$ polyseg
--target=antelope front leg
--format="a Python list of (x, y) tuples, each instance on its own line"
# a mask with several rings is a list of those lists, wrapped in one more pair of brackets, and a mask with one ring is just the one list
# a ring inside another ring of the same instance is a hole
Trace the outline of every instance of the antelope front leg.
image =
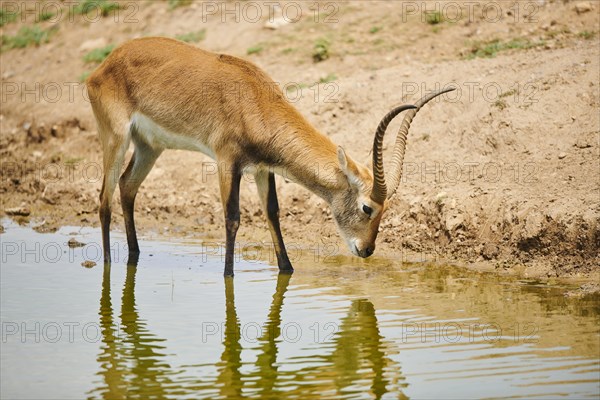
[(221, 196), (225, 215), (226, 237), (226, 251), (224, 272), (224, 276), (233, 276), (235, 240), (240, 221), (239, 195), (241, 175), (240, 168), (235, 164), (226, 164), (220, 163), (218, 168)]
[(293, 268), (287, 254), (280, 228), (279, 217), (279, 206), (277, 196), (274, 173), (262, 170), (255, 173), (255, 180), (263, 208), (267, 216), (268, 224), (276, 254), (279, 268), (281, 273), (293, 273)]

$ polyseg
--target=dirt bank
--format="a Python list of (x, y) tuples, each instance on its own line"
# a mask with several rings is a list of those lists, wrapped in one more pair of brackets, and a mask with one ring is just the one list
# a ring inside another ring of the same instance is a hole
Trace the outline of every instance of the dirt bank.
[[(208, 49), (250, 58), (281, 83), (295, 83), (288, 96), (317, 127), (359, 160), (368, 159), (374, 129), (379, 119), (394, 105), (415, 100), (427, 91), (452, 84), (459, 90), (424, 108), (416, 118), (409, 139), (403, 182), (383, 220), (376, 256), (400, 259), (435, 259), (532, 277), (569, 277), (598, 278), (600, 261), (599, 82), (600, 71), (599, 10), (597, 3), (548, 1), (542, 2), (481, 2), (455, 22), (443, 7), (451, 2), (438, 2), (442, 22), (436, 23), (396, 4), (363, 2), (334, 3), (336, 23), (324, 23), (327, 12), (301, 4), (305, 17), (272, 30), (264, 28), (266, 17), (257, 22), (225, 20), (220, 12), (208, 15), (200, 2), (169, 10), (164, 2), (139, 3), (134, 24), (109, 16), (90, 23), (80, 17), (40, 23), (43, 28), (59, 27), (47, 43), (21, 49), (3, 50), (0, 70), (3, 88), (0, 143), (2, 211), (19, 220), (32, 223), (39, 230), (51, 230), (60, 225), (98, 225), (97, 216), (101, 154), (95, 124), (78, 77), (95, 66), (82, 60), (93, 39), (97, 45), (123, 42), (129, 38), (152, 35), (174, 36), (203, 29), (205, 38), (197, 44)], [(222, 237), (224, 227), (214, 166), (208, 158), (193, 152), (165, 151), (143, 185), (136, 204), (138, 228), (142, 231), (204, 237)], [(338, 237), (327, 205), (306, 190), (279, 178), (282, 227), (288, 245), (309, 248), (324, 256), (348, 252)], [(241, 243), (271, 242), (250, 177), (242, 185), (242, 214)], [(31, 21), (4, 24), (3, 35), (16, 35), (22, 25), (32, 26)], [(118, 193), (115, 197), (114, 229), (123, 229)], [(326, 40), (327, 59), (313, 62), (320, 40)], [(490, 19), (488, 3), (501, 7), (500, 21)], [(388, 151), (395, 139), (390, 134)]]

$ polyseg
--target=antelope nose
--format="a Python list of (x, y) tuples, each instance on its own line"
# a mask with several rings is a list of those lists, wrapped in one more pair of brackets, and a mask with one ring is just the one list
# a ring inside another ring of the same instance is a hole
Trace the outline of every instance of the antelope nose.
[(365, 249), (366, 258), (367, 257), (371, 256), (374, 252), (375, 247), (374, 246), (370, 246)]

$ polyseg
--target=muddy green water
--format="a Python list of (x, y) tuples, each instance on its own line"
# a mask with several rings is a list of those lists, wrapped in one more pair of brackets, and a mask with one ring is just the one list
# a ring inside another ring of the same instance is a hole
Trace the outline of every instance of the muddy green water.
[[(234, 280), (222, 278), (222, 260), (218, 255), (202, 253), (198, 242), (142, 240), (142, 254), (137, 264), (127, 263), (122, 250), (111, 268), (81, 266), (82, 260), (99, 258), (99, 230), (66, 227), (53, 234), (39, 234), (3, 220), (7, 232), (1, 235), (1, 398), (17, 398), (325, 398), (598, 398), (600, 394), (600, 358), (599, 298), (569, 299), (562, 294), (571, 287), (540, 284), (439, 266), (395, 263), (375, 258), (366, 261), (340, 256), (314, 262), (311, 257), (296, 262), (294, 276), (278, 276), (276, 267), (259, 261), (239, 260)], [(66, 244), (71, 235), (89, 245), (71, 250)], [(123, 249), (124, 235), (112, 235), (119, 249)]]

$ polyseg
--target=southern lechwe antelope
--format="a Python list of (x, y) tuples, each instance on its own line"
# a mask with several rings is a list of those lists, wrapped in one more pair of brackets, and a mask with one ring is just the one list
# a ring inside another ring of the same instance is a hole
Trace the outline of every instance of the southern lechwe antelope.
[[(411, 122), (420, 107), (435, 97), (452, 89), (435, 92), (422, 98), (415, 106), (400, 106), (389, 112), (380, 123), (375, 134), (372, 170), (349, 157), (344, 150), (314, 128), (286, 99), (275, 83), (261, 70), (250, 62), (234, 57), (205, 51), (179, 41), (165, 38), (144, 38), (130, 41), (117, 48), (89, 77), (87, 85), (103, 148), (104, 176), (100, 199), (100, 213), (105, 261), (110, 262), (109, 230), (111, 215), (111, 200), (118, 181), (130, 254), (139, 254), (139, 249), (134, 222), (134, 202), (139, 187), (164, 149), (181, 149), (199, 151), (216, 160), (226, 226), (225, 275), (232, 275), (235, 239), (240, 220), (239, 201), (240, 179), (244, 171), (252, 170), (271, 233), (280, 270), (292, 271), (279, 226), (279, 212), (274, 173), (282, 174), (307, 188), (325, 200), (330, 206), (340, 232), (353, 254), (366, 258), (373, 253), (379, 226), (387, 201), (395, 192), (400, 182), (406, 139)], [(396, 141), (390, 171), (386, 180), (383, 169), (382, 142), (387, 126), (394, 117), (404, 110), (410, 110), (405, 116)], [(132, 140), (134, 144), (133, 155), (124, 173), (119, 177), (126, 152)], [(327, 175), (317, 166), (327, 166)]]

